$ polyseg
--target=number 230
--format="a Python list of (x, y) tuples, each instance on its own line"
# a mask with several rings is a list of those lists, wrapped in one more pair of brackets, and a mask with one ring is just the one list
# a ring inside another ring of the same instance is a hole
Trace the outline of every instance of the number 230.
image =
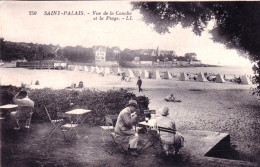
[(37, 11), (29, 11), (29, 15), (37, 15)]

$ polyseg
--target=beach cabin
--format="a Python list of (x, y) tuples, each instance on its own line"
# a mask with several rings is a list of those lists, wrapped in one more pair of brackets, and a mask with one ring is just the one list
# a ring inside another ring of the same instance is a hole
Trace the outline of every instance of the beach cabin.
[(181, 81), (185, 81), (189, 80), (189, 79), (186, 73), (182, 72), (180, 75), (179, 80)]
[(204, 74), (200, 73), (197, 75), (196, 81), (200, 82), (204, 82), (209, 81), (205, 78)]
[(216, 77), (215, 82), (220, 83), (224, 83), (225, 81), (223, 76), (219, 74), (217, 74)]

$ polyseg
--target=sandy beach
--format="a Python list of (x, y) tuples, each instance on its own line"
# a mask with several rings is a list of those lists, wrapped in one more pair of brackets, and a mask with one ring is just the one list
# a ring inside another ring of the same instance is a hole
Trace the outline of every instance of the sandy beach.
[[(259, 149), (260, 133), (260, 126), (259, 101), (256, 96), (252, 96), (250, 89), (255, 85), (241, 85), (233, 83), (220, 83), (206, 82), (184, 81), (179, 81), (178, 77), (167, 80), (143, 79), (143, 92), (137, 92), (136, 79), (133, 78), (131, 82), (121, 82), (121, 76), (110, 75), (102, 77), (97, 74), (93, 73), (79, 71), (39, 70), (34, 70), (11, 68), (0, 68), (1, 80), (1, 85), (11, 84), (19, 87), (21, 83), (30, 84), (30, 88), (37, 88), (50, 87), (56, 89), (62, 89), (70, 86), (72, 82), (77, 83), (82, 80), (85, 88), (94, 88), (102, 90), (124, 88), (135, 93), (137, 95), (146, 95), (150, 100), (149, 108), (157, 110), (164, 105), (170, 107), (170, 115), (176, 122), (178, 129), (201, 130), (230, 133), (231, 139), (231, 143), (238, 150), (247, 154), (256, 154)], [(166, 96), (172, 93), (180, 102), (167, 102), (162, 99)], [(33, 85), (37, 79), (41, 85)]]

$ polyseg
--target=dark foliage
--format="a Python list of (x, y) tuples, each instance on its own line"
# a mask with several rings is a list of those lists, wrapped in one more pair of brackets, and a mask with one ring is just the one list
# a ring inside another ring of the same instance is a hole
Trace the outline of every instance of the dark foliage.
[(13, 103), (13, 98), (17, 92), (18, 92), (22, 89), (17, 87), (16, 87), (9, 85), (11, 86), (1, 86), (0, 89), (0, 105), (9, 104), (13, 104), (14, 102)]
[(62, 52), (61, 58), (62, 57), (69, 60), (70, 61), (75, 62), (79, 62), (90, 63), (94, 61), (94, 53), (92, 49), (93, 48), (86, 48), (81, 46), (71, 47), (72, 46), (68, 46), (66, 47), (62, 49), (61, 48)]
[[(80, 108), (93, 110), (92, 111), (87, 118), (89, 123), (102, 124), (104, 120), (104, 115), (118, 114), (126, 105), (130, 99), (136, 99), (138, 102), (140, 111), (148, 109), (149, 99), (144, 96), (140, 96), (136, 97), (136, 95), (123, 89), (117, 90), (110, 90), (106, 92), (97, 90), (87, 90), (89, 89), (79, 91), (77, 90), (54, 90), (45, 88), (47, 89), (44, 89), (29, 90), (29, 96), (35, 103), (35, 111), (33, 117), (34, 120), (48, 120), (44, 107), (46, 107), (50, 113), (52, 117), (55, 117), (57, 112), (65, 112), (70, 110)], [(11, 103), (13, 103), (12, 99), (14, 96), (21, 88), (10, 86), (2, 86), (0, 90), (1, 90), (1, 105)]]

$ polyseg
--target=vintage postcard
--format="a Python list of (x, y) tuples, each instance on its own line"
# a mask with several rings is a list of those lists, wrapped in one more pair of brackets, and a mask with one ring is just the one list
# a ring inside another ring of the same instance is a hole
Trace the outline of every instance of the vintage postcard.
[(259, 60), (256, 48), (259, 24), (259, 2), (212, 2), (139, 1), (3, 1), (0, 4), (0, 80), (1, 148), (1, 166), (20, 166), (24, 167), (39, 166), (188, 166), (256, 166), (259, 162), (259, 96), (256, 96), (259, 74)]

